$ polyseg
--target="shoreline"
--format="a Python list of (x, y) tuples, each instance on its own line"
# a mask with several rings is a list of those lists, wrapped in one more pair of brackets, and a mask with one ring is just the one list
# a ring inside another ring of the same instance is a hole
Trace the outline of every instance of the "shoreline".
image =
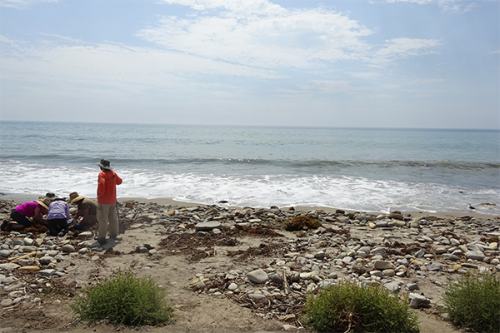
[[(470, 216), (475, 218), (490, 219), (500, 218), (500, 215), (492, 215), (473, 212), (454, 212), (440, 211), (436, 212), (420, 211), (402, 211), (403, 214), (408, 214), (413, 217), (432, 216), (440, 218), (453, 218), (465, 216)], [(120, 204), (130, 200), (136, 201), (140, 203), (156, 203), (159, 205), (164, 205), (183, 207), (206, 206), (211, 206), (207, 204), (180, 201), (170, 198), (152, 198), (150, 199), (138, 197), (119, 197), (117, 200)], [(0, 193), (0, 200), (12, 200), (19, 203), (38, 199), (38, 195), (11, 193)], [(335, 213), (339, 208), (326, 207), (322, 206), (299, 206), (292, 206), (296, 211), (303, 211), (322, 210), (329, 213)], [(340, 209), (347, 213), (362, 212), (372, 214), (388, 214), (386, 213), (375, 211), (366, 211), (356, 210)], [(216, 206), (233, 209), (244, 208), (244, 207), (226, 205), (222, 204)], [(291, 206), (283, 206), (279, 209), (285, 210), (289, 209)], [(91, 200), (97, 200), (94, 198), (89, 197)]]

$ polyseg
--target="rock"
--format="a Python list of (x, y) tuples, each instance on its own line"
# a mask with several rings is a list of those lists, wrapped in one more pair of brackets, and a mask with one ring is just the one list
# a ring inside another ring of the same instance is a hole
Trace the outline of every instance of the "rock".
[(269, 277), (269, 279), (273, 282), (281, 285), (283, 282), (282, 276), (281, 278), (278, 274), (270, 274)]
[(9, 257), (12, 252), (12, 251), (5, 249), (4, 250), (0, 250), (0, 257)]
[(4, 264), (0, 264), (0, 269), (6, 270), (8, 271), (19, 268), (20, 266), (18, 264), (12, 263), (2, 263)]
[(498, 242), (492, 242), (492, 243), (488, 245), (489, 249), (494, 250), (496, 250), (498, 247)]
[(387, 270), (383, 270), (382, 273), (384, 276), (388, 276), (390, 277), (395, 275), (395, 271), (392, 269), (385, 269)]
[(25, 253), (29, 253), (37, 251), (37, 247), (33, 246), (22, 246), (21, 249), (21, 251)]
[(33, 273), (36, 272), (37, 272), (41, 269), (37, 266), (23, 266), (25, 267), (21, 267), (17, 270), (22, 271), (28, 271)]
[(13, 303), (14, 302), (10, 299), (6, 298), (7, 299), (3, 299), (0, 304), (3, 307), (7, 307), (12, 305)]
[(80, 233), (79, 232), (78, 237), (79, 239), (83, 239), (85, 240), (93, 237), (93, 233), (90, 231), (85, 231)]
[(67, 244), (63, 246), (62, 249), (63, 252), (70, 253), (75, 252), (75, 250), (74, 246), (70, 244)]
[(208, 222), (203, 222), (196, 224), (195, 229), (197, 231), (210, 231), (216, 228), (219, 229), (220, 229), (222, 225), (221, 224), (220, 222), (216, 222), (210, 221)]
[(409, 291), (419, 290), (419, 287), (417, 283), (410, 283), (412, 284), (408, 284), (407, 287)]
[(57, 271), (54, 269), (43, 269), (45, 270), (41, 270), (40, 269), (39, 274), (43, 276), (49, 277)]
[(47, 265), (51, 263), (53, 259), (52, 257), (46, 255), (42, 257), (39, 260), (40, 264), (45, 265)]
[(259, 270), (255, 270), (247, 274), (247, 278), (251, 281), (255, 283), (261, 284), (265, 283), (268, 279), (269, 278), (267, 273), (263, 270), (261, 269), (257, 269)]
[(238, 287), (239, 286), (235, 283), (232, 283), (228, 286), (228, 290), (233, 291), (237, 289)]
[(481, 261), (483, 261), (485, 257), (484, 253), (480, 251), (469, 251), (465, 253), (466, 258)]
[(80, 254), (85, 254), (89, 252), (90, 251), (89, 249), (85, 247), (86, 248), (82, 248), (77, 252)]
[(438, 264), (431, 264), (427, 266), (427, 270), (432, 271), (438, 271), (442, 270), (443, 266), (444, 265)]
[(382, 270), (389, 269), (393, 269), (394, 267), (394, 265), (390, 262), (386, 261), (382, 261), (378, 260), (380, 261), (375, 261), (374, 266), (377, 269)]
[(400, 290), (400, 286), (398, 284), (392, 283), (388, 283), (384, 284), (384, 287), (390, 291), (391, 292), (398, 292)]
[(418, 309), (422, 307), (429, 307), (430, 303), (430, 299), (427, 298), (421, 295), (414, 293), (410, 293), (409, 296), (410, 307), (415, 308), (413, 309)]

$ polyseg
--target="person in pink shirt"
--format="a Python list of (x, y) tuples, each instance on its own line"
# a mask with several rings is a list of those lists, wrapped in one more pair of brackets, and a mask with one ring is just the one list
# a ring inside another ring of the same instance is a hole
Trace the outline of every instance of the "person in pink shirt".
[(1, 230), (7, 230), (5, 231), (16, 230), (21, 230), (25, 228), (31, 227), (33, 223), (37, 223), (46, 224), (46, 219), (42, 216), (48, 213), (48, 207), (51, 203), (50, 199), (44, 198), (45, 199), (40, 198), (35, 201), (23, 203), (24, 204), (19, 205), (12, 210), (10, 216), (11, 220), (15, 223), (8, 223), (8, 221), (4, 221), (1, 227)]

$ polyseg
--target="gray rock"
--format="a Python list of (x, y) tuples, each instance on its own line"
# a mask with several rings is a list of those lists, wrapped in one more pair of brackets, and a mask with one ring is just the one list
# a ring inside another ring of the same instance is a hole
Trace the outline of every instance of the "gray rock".
[(62, 249), (63, 252), (70, 253), (75, 252), (75, 250), (74, 246), (70, 244), (67, 244), (63, 246)]
[(16, 269), (21, 266), (17, 265), (19, 264), (11, 263), (3, 263), (5, 264), (0, 264), (0, 269), (6, 270), (9, 271), (15, 269)]
[(39, 274), (43, 276), (49, 277), (57, 271), (54, 269), (43, 269), (45, 270), (41, 270), (40, 269)]
[(283, 279), (277, 274), (270, 274), (269, 277), (269, 279), (273, 282), (281, 285), (283, 283)]
[(233, 291), (237, 289), (238, 287), (239, 286), (235, 283), (232, 283), (228, 286), (228, 290)]
[(417, 283), (410, 283), (412, 284), (408, 284), (407, 287), (409, 291), (419, 290), (419, 287)]
[(261, 284), (266, 282), (268, 279), (269, 278), (267, 273), (263, 270), (261, 269), (257, 269), (259, 270), (255, 270), (247, 274), (247, 278), (251, 281), (255, 283)]
[(40, 264), (45, 265), (47, 265), (51, 263), (53, 258), (49, 256), (46, 255), (40, 258), (39, 259)]
[(418, 309), (422, 307), (429, 307), (430, 303), (430, 299), (427, 298), (421, 295), (414, 293), (410, 293), (409, 296), (410, 307), (415, 308), (413, 309)]
[(398, 292), (400, 290), (400, 286), (398, 284), (392, 283), (388, 283), (384, 284), (384, 287), (390, 291), (391, 292)]
[(7, 249), (3, 249), (5, 250), (0, 250), (0, 257), (9, 257), (12, 251), (11, 251)]
[(37, 247), (33, 246), (22, 246), (21, 249), (22, 252), (27, 253), (35, 252), (37, 249)]
[(391, 262), (378, 260), (379, 261), (375, 261), (374, 266), (375, 268), (380, 270), (393, 269), (394, 267), (394, 266)]
[(485, 257), (484, 253), (480, 251), (469, 251), (465, 253), (466, 258), (481, 261), (483, 261)]
[(3, 299), (0, 304), (3, 307), (7, 307), (12, 305), (13, 303), (14, 302), (10, 299), (6, 298), (7, 299)]
[(438, 271), (442, 270), (443, 266), (444, 265), (438, 264), (431, 264), (427, 266), (427, 270), (432, 271)]
[(265, 299), (266, 297), (265, 295), (261, 294), (249, 294), (248, 297), (258, 301), (261, 301)]
[(78, 234), (78, 238), (83, 239), (87, 239), (92, 237), (93, 235), (94, 234), (90, 231), (85, 231)]
[(210, 231), (216, 228), (219, 229), (220, 229), (222, 225), (221, 224), (220, 222), (208, 221), (210, 222), (203, 222), (199, 223), (195, 226), (195, 230), (198, 231)]

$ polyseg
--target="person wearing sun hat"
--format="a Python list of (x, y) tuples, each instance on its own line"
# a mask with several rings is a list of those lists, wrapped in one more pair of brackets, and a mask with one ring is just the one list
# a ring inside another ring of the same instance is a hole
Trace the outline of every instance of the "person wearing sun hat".
[(97, 219), (97, 208), (98, 206), (96, 202), (81, 195), (80, 196), (77, 192), (73, 192), (69, 194), (69, 203), (73, 203), (77, 205), (77, 213), (75, 217), (75, 222), (79, 217), (83, 217), (79, 224), (82, 229), (86, 229), (94, 225), (98, 222)]
[(68, 229), (68, 221), (70, 217), (69, 207), (65, 199), (56, 196), (52, 201), (49, 206), (48, 212), (46, 218), (49, 230), (49, 235), (54, 236), (64, 236)]
[(100, 167), (101, 171), (98, 176), (97, 201), (98, 205), (97, 214), (97, 220), (99, 224), (99, 230), (97, 240), (101, 246), (107, 243), (106, 236), (109, 223), (109, 232), (110, 238), (117, 238), (119, 230), (117, 211), (117, 206), (116, 185), (122, 184), (122, 180), (113, 170), (110, 165), (110, 161), (106, 159), (101, 159), (96, 165)]
[(48, 198), (40, 198), (34, 201), (21, 204), (12, 209), (10, 216), (11, 220), (15, 222), (10, 224), (5, 220), (0, 229), (4, 230), (8, 229), (13, 230), (21, 230), (30, 227), (35, 223), (47, 224), (45, 218), (42, 216), (48, 213), (48, 208), (51, 202)]

